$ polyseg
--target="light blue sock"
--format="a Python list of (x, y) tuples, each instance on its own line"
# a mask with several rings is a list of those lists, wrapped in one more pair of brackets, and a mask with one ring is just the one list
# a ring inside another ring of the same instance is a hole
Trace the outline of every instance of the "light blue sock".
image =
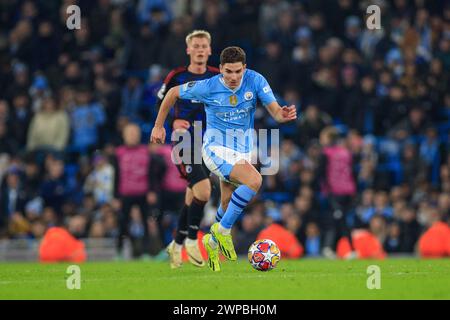
[(222, 218), (220, 222), (221, 226), (226, 229), (230, 229), (238, 218), (244, 209), (251, 200), (257, 193), (245, 185), (241, 185), (234, 191), (231, 198), (226, 211)]
[(220, 205), (216, 213), (215, 220), (216, 218), (216, 222), (220, 222), (223, 217), (224, 213), (224, 212), (221, 205)]

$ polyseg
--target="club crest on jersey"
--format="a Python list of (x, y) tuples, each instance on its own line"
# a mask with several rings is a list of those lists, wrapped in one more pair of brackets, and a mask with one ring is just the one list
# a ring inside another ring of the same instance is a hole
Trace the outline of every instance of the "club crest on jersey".
[(186, 89), (193, 87), (195, 85), (195, 81), (191, 81), (186, 83), (183, 85), (184, 90), (188, 90)]
[(230, 104), (233, 106), (237, 105), (237, 102), (238, 100), (236, 95), (231, 95), (229, 99), (230, 99)]
[(253, 99), (253, 92), (248, 91), (248, 93), (247, 91), (244, 95), (245, 100), (246, 100), (248, 101)]

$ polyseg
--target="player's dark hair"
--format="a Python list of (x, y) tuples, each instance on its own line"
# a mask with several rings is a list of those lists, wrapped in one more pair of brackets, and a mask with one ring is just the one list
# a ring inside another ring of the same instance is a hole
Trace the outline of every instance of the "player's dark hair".
[(246, 62), (246, 56), (245, 52), (242, 48), (234, 46), (230, 47), (228, 47), (224, 49), (221, 53), (220, 58), (220, 64), (223, 65), (227, 63), (231, 63), (242, 62), (244, 65)]

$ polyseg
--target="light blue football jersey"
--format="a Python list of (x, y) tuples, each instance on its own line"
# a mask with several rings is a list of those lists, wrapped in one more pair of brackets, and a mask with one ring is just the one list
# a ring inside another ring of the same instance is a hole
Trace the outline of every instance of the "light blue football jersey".
[(266, 106), (276, 100), (272, 91), (266, 79), (261, 74), (246, 68), (240, 86), (233, 90), (227, 87), (224, 82), (222, 74), (213, 77), (205, 80), (188, 82), (180, 86), (180, 98), (197, 100), (203, 102), (205, 106), (207, 127), (204, 137), (204, 146), (211, 144), (224, 146), (243, 153), (247, 153), (251, 151), (253, 147), (252, 130), (254, 127), (254, 115), (258, 99)]

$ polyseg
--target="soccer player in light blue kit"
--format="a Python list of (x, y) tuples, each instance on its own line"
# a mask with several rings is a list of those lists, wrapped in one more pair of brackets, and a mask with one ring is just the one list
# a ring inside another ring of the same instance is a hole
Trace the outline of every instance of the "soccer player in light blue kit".
[(151, 143), (164, 143), (165, 136), (164, 122), (170, 109), (178, 99), (193, 99), (203, 102), (205, 106), (207, 129), (204, 135), (202, 153), (203, 159), (209, 170), (220, 178), (221, 202), (216, 217), (217, 222), (211, 226), (211, 234), (204, 235), (203, 242), (208, 254), (208, 267), (214, 271), (220, 271), (219, 254), (219, 248), (224, 256), (230, 260), (237, 260), (231, 235), (231, 228), (244, 209), (260, 189), (262, 182), (262, 176), (251, 163), (251, 154), (253, 146), (251, 135), (247, 133), (254, 127), (254, 115), (258, 98), (275, 120), (282, 123), (297, 119), (296, 109), (295, 105), (282, 107), (278, 104), (268, 83), (264, 77), (255, 71), (246, 68), (246, 54), (240, 47), (228, 47), (222, 51), (220, 58), (220, 70), (221, 74), (206, 80), (191, 82), (171, 88), (163, 100), (151, 136)]

